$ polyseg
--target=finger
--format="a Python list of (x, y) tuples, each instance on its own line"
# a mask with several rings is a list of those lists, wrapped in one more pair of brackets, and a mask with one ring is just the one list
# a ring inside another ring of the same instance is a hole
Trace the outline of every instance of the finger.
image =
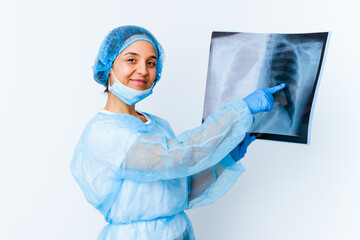
[(282, 84), (275, 86), (271, 88), (266, 89), (271, 93), (273, 94), (283, 89), (283, 87), (284, 89), (286, 85), (287, 84), (283, 83)]
[(269, 91), (265, 91), (266, 95), (265, 93), (265, 96), (267, 99), (269, 103), (273, 103), (274, 102), (274, 98), (271, 92)]
[(245, 144), (250, 135), (250, 133), (248, 132), (246, 132), (244, 137), (242, 141), (241, 141), (239, 145), (241, 145)]
[[(243, 145), (245, 148), (245, 149), (250, 145), (253, 140), (252, 141), (253, 137), (251, 135), (250, 137), (250, 132), (247, 132), (243, 141), (242, 147)], [(255, 139), (255, 136), (254, 137)]]
[(241, 151), (243, 155), (246, 154), (247, 148), (244, 144), (242, 146), (241, 144), (240, 151), (240, 153)]
[(247, 138), (246, 143), (247, 148), (256, 138), (255, 136), (249, 136), (251, 137)]
[(266, 104), (264, 101), (264, 104), (262, 111), (267, 112), (271, 111), (273, 108), (274, 97), (273, 96), (271, 92), (267, 89), (265, 89), (264, 94), (265, 92), (264, 96), (264, 100), (265, 102), (266, 100)]
[(249, 140), (251, 137), (250, 133), (251, 134), (250, 132), (246, 132), (245, 137), (245, 139)]
[(244, 142), (243, 146), (244, 144), (246, 148), (250, 143), (250, 135), (246, 134), (244, 141)]

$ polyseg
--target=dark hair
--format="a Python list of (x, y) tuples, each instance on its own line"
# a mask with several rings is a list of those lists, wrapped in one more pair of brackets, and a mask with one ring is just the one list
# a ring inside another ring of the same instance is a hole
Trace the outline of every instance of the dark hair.
[[(104, 94), (109, 92), (109, 88), (108, 85), (109, 87), (109, 82), (106, 84), (106, 87), (104, 91)], [(109, 73), (108, 81), (111, 81), (110, 80), (110, 75)]]

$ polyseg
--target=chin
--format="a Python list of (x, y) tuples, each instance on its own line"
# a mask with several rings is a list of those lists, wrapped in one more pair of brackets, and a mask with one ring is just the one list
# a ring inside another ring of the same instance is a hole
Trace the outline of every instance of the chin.
[(145, 86), (131, 85), (132, 86), (128, 86), (131, 87), (133, 89), (140, 91), (148, 90), (147, 89), (151, 86)]

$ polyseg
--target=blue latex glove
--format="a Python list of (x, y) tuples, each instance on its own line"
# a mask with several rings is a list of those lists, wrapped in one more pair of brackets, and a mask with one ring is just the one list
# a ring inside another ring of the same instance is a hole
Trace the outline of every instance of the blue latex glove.
[(230, 154), (234, 160), (236, 162), (243, 158), (245, 155), (247, 151), (248, 146), (257, 138), (254, 136), (250, 136), (250, 133), (246, 133), (245, 137), (242, 142), (233, 149), (230, 153)]
[(283, 89), (286, 85), (287, 84), (283, 83), (282, 84), (275, 86), (271, 88), (261, 89), (255, 91), (243, 99), (247, 104), (252, 114), (255, 114), (260, 112), (271, 111), (273, 108), (273, 103), (274, 99), (272, 94), (273, 94)]

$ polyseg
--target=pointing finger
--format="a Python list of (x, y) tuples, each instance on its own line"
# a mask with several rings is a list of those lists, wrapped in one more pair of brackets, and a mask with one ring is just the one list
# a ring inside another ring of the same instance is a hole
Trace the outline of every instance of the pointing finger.
[(282, 84), (275, 86), (271, 88), (266, 89), (271, 93), (273, 94), (283, 89), (283, 87), (284, 89), (286, 85), (287, 84), (283, 83)]

